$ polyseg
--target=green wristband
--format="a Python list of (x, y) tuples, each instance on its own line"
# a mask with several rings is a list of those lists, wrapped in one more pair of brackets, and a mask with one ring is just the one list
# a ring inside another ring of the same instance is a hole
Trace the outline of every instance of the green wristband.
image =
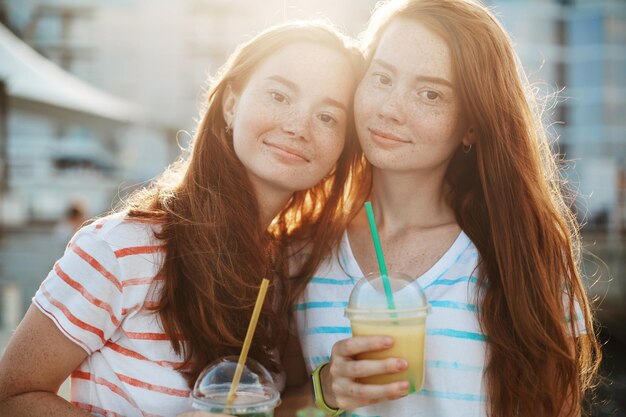
[(326, 361), (317, 366), (312, 375), (313, 391), (315, 402), (315, 406), (319, 409), (333, 417), (341, 416), (346, 410), (340, 409), (336, 409), (329, 407), (326, 403), (324, 399), (322, 385), (320, 375), (322, 370), (325, 366), (329, 364), (329, 361)]

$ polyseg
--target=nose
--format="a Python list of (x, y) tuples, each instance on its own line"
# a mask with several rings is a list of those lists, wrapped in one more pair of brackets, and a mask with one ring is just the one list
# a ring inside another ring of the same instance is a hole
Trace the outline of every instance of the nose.
[(296, 110), (286, 115), (283, 125), (282, 130), (291, 137), (306, 140), (308, 140), (309, 136), (309, 112), (304, 109)]
[(399, 124), (403, 124), (406, 118), (405, 105), (405, 97), (395, 88), (394, 90), (390, 91), (379, 110), (378, 115), (379, 118), (389, 120)]

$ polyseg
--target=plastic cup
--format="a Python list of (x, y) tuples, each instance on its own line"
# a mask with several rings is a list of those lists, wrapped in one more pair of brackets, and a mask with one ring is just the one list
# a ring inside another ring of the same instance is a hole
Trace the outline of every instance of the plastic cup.
[(232, 404), (227, 404), (227, 398), (235, 373), (238, 360), (238, 356), (228, 356), (215, 361), (202, 371), (195, 384), (191, 394), (193, 409), (216, 413), (221, 413), (245, 417), (273, 417), (275, 408), (280, 404), (280, 395), (269, 372), (259, 363), (251, 358), (247, 358), (236, 393), (236, 397)]
[(368, 352), (358, 355), (356, 359), (372, 359), (401, 358), (408, 361), (408, 369), (399, 373), (374, 375), (369, 377), (360, 378), (359, 382), (370, 384), (384, 384), (405, 380), (410, 382), (410, 392), (419, 391), (423, 384), (426, 323), (429, 307), (425, 294), (416, 280), (404, 274), (391, 272), (388, 276), (396, 309), (389, 309), (381, 275), (377, 273), (370, 274), (358, 281), (351, 293), (348, 307), (345, 312), (350, 321), (353, 336), (376, 336), (385, 335), (393, 337), (395, 343), (390, 349), (374, 352)]

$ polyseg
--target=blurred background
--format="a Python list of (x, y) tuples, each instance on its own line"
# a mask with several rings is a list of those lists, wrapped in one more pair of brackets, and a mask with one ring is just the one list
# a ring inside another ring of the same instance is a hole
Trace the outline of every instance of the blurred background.
[[(186, 146), (194, 129), (208, 75), (216, 71), (236, 45), (271, 24), (294, 18), (329, 17), (352, 36), (364, 29), (375, 0), (110, 0), (0, 0), (0, 352), (30, 303), (30, 299), (78, 226), (85, 220), (110, 210), (118, 200), (157, 175), (179, 155), (180, 146)], [(576, 191), (575, 206), (583, 227), (585, 251), (584, 263), (589, 293), (594, 299), (604, 347), (603, 381), (593, 410), (594, 416), (626, 416), (626, 0), (494, 0), (485, 2), (492, 7), (510, 33), (530, 79), (548, 99), (546, 117), (555, 150), (570, 162), (564, 174)]]

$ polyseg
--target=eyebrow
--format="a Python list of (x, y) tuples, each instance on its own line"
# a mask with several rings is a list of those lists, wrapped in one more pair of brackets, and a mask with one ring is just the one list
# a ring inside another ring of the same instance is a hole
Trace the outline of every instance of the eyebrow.
[(345, 105), (342, 103), (336, 100), (329, 97), (323, 100), (323, 102), (327, 104), (338, 108), (346, 113), (348, 113), (348, 111)]
[[(279, 75), (274, 75), (266, 78), (280, 83), (297, 92), (300, 92), (300, 89), (297, 84)], [(327, 104), (338, 108), (342, 110), (348, 114), (348, 111), (346, 105), (337, 100), (332, 98), (328, 97), (322, 101)]]
[[(416, 77), (416, 81), (423, 81), (443, 85), (453, 89), (454, 85), (448, 80), (444, 78), (431, 76), (420, 75)], [(389, 63), (380, 59), (373, 59), (372, 62), (385, 68), (393, 72), (397, 72), (396, 67)]]
[(275, 81), (285, 85), (286, 86), (291, 89), (298, 92), (300, 90), (298, 86), (293, 82), (279, 75), (275, 75), (267, 77), (267, 79)]

